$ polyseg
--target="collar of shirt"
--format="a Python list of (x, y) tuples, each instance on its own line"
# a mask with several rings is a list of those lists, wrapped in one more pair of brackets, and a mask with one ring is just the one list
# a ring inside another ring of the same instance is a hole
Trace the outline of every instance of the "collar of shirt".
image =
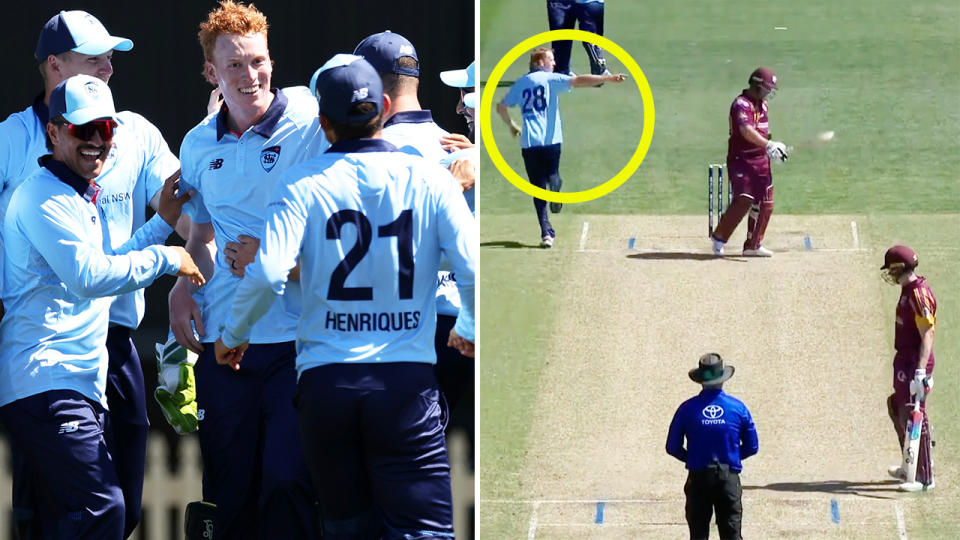
[(414, 111), (410, 111), (404, 111), (394, 114), (390, 119), (385, 122), (384, 127), (400, 123), (429, 123), (434, 121), (430, 110), (420, 110)]
[(46, 168), (60, 180), (74, 189), (82, 197), (89, 202), (96, 204), (97, 195), (99, 194), (100, 188), (95, 182), (89, 181), (79, 176), (75, 173), (65, 164), (54, 159), (53, 156), (48, 154), (38, 159), (40, 166)]
[(32, 108), (35, 114), (44, 126), (48, 123), (49, 117), (49, 108), (44, 102), (44, 93), (42, 92), (33, 100)]
[[(286, 108), (288, 101), (287, 97), (278, 89), (275, 88), (270, 90), (275, 96), (267, 110), (256, 124), (250, 128), (254, 132), (268, 139), (273, 133)], [(226, 122), (226, 116), (228, 112), (228, 107), (225, 101), (221, 107), (216, 119), (217, 137), (218, 142), (227, 133), (231, 131)]]
[(327, 149), (325, 153), (347, 153), (370, 152), (388, 152), (399, 151), (397, 147), (383, 139), (360, 138), (362, 139), (349, 139), (336, 142)]
[(756, 106), (758, 107), (762, 104), (763, 100), (761, 99), (756, 99), (750, 95), (748, 87), (741, 91), (741, 96), (747, 99)]
[(711, 399), (718, 395), (723, 393), (722, 388), (710, 388), (704, 387), (700, 392), (699, 396)]

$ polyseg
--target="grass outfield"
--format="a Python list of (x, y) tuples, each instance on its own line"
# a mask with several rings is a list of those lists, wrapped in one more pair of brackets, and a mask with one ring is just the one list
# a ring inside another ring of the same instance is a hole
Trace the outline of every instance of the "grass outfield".
[[(895, 288), (882, 286), (877, 272), (885, 247), (897, 241), (914, 245), (939, 300), (937, 390), (930, 409), (936, 431), (937, 492), (916, 497), (890, 496), (901, 504), (909, 538), (956, 537), (960, 430), (947, 414), (960, 406), (960, 367), (950, 360), (960, 351), (960, 299), (955, 280), (960, 214), (960, 172), (956, 150), (960, 137), (960, 5), (953, 2), (803, 2), (742, 2), (734, 13), (718, 2), (612, 3), (607, 7), (606, 34), (633, 55), (651, 83), (658, 117), (652, 147), (641, 169), (618, 191), (600, 200), (566, 207), (554, 220), (559, 246), (550, 252), (534, 249), (539, 237), (530, 199), (501, 178), (484, 155), (479, 207), (482, 237), (480, 404), (478, 439), (479, 538), (522, 538), (532, 529), (534, 499), (570, 499), (561, 487), (589, 486), (590, 497), (617, 497), (601, 489), (619, 478), (637, 480), (619, 493), (624, 500), (645, 499), (644, 478), (635, 476), (647, 456), (637, 455), (604, 478), (577, 484), (578, 472), (561, 470), (570, 455), (549, 453), (543, 439), (546, 404), (569, 407), (573, 426), (598, 413), (588, 401), (569, 404), (548, 401), (557, 385), (588, 386), (592, 375), (589, 369), (565, 379), (556, 373), (571, 352), (556, 349), (558, 328), (572, 328), (601, 344), (613, 338), (577, 309), (571, 294), (589, 305), (596, 298), (609, 298), (613, 282), (580, 279), (583, 267), (611, 253), (610, 265), (621, 264), (632, 252), (673, 253), (683, 277), (706, 292), (718, 286), (710, 273), (684, 273), (693, 265), (713, 264), (681, 253), (706, 253), (705, 216), (668, 233), (652, 232), (651, 221), (631, 214), (703, 215), (707, 163), (722, 159), (726, 149), (726, 111), (752, 69), (761, 64), (775, 68), (782, 88), (770, 106), (774, 137), (794, 145), (824, 130), (836, 131), (836, 141), (821, 150), (797, 151), (788, 164), (775, 170), (777, 206), (769, 239), (779, 258), (796, 263), (784, 275), (804, 269), (803, 233), (816, 228), (818, 214), (852, 216), (860, 225), (861, 256), (837, 255), (838, 272), (856, 272), (864, 294), (839, 307), (838, 316), (878, 321), (870, 331), (835, 335), (839, 343), (861, 342), (877, 360), (835, 358), (835, 370), (821, 380), (828, 406), (815, 412), (829, 415), (830, 392), (841, 392), (862, 377), (869, 379), (862, 400), (881, 400), (888, 390)], [(640, 103), (635, 87), (608, 85), (598, 89), (581, 89), (561, 98), (566, 138), (561, 169), (567, 191), (591, 187), (615, 174), (639, 141)], [(486, 0), (481, 3), (481, 60), (485, 74), (516, 41), (547, 29), (543, 2), (508, 3)], [(567, 523), (583, 537), (641, 537), (627, 534), (600, 536), (593, 507), (558, 517), (553, 506), (540, 505), (540, 537), (571, 538), (558, 523)], [(647, 289), (671, 277), (653, 256), (641, 266), (629, 265), (630, 288)], [(848, 509), (841, 499), (841, 524), (849, 526), (851, 513), (895, 536), (894, 512), (884, 505), (877, 516)], [(838, 414), (838, 443), (817, 443), (826, 456), (858, 442), (842, 438), (868, 419)], [(505, 159), (522, 172), (518, 146), (495, 115), (493, 130)], [(668, 315), (613, 304), (607, 307), (640, 329)], [(660, 460), (668, 419), (647, 435), (656, 441), (651, 460)], [(646, 534), (676, 536), (678, 524), (647, 524)], [(662, 359), (681, 377), (696, 356)], [(744, 495), (755, 508), (779, 493), (756, 489)], [(758, 426), (767, 442), (784, 436), (768, 418)], [(651, 399), (641, 388), (619, 407), (639, 406)], [(892, 436), (883, 433), (882, 447), (863, 450), (891, 457)], [(581, 360), (586, 366), (630, 360), (586, 355)], [(624, 523), (642, 514), (642, 505), (623, 504)], [(754, 467), (770, 484), (778, 473), (763, 466), (762, 453)], [(574, 44), (573, 68), (587, 67), (584, 51)], [(830, 252), (815, 237), (811, 256), (831, 257)], [(578, 252), (583, 222), (591, 222), (584, 253)], [(516, 78), (526, 70), (515, 64), (505, 78)], [(734, 393), (744, 393), (749, 376), (746, 371)], [(589, 433), (563, 432), (571, 443)], [(762, 514), (793, 516), (781, 507)], [(666, 461), (672, 479), (681, 465)], [(622, 224), (600, 226), (621, 213)], [(665, 335), (662, 340), (691, 340), (690, 336)], [(890, 430), (881, 413), (876, 430)], [(626, 248), (629, 237), (636, 237), (637, 250)], [(872, 480), (884, 481), (881, 467)]]

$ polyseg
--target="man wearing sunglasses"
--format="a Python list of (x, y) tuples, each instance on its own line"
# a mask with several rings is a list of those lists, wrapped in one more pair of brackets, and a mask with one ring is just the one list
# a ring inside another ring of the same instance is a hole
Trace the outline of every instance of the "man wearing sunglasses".
[[(122, 538), (125, 526), (125, 502), (110, 441), (112, 416), (107, 414), (108, 332), (113, 296), (149, 286), (161, 274), (181, 275), (200, 285), (205, 280), (184, 248), (161, 245), (172, 225), (159, 215), (145, 224), (126, 242), (112, 249), (106, 248), (109, 231), (101, 226), (103, 213), (99, 181), (109, 162), (123, 158), (115, 145), (120, 132), (110, 90), (101, 79), (78, 74), (57, 85), (51, 92), (46, 137), (50, 154), (40, 157), (40, 168), (23, 181), (11, 198), (4, 224), (4, 298), (10, 311), (0, 323), (0, 417), (8, 429), (15, 463), (13, 485), (22, 487), (28, 474), (36, 528), (27, 532), (31, 538)], [(164, 197), (172, 198), (173, 180), (164, 184)]]
[[(45, 87), (29, 107), (0, 123), (0, 222), (7, 211), (11, 196), (24, 179), (39, 168), (38, 158), (47, 153), (46, 134), (51, 94), (55, 87), (73, 75), (84, 74), (108, 83), (113, 72), (111, 60), (114, 51), (129, 51), (134, 44), (128, 39), (112, 36), (94, 16), (82, 11), (65, 11), (52, 16), (40, 31), (35, 56)], [(163, 219), (154, 242), (162, 244), (178, 220), (182, 202), (164, 195), (164, 179), (177, 179), (180, 163), (171, 152), (157, 128), (138, 114), (125, 111), (114, 116), (115, 132), (97, 181), (100, 187), (97, 203), (103, 229), (104, 249), (109, 251), (123, 244), (144, 224), (147, 204), (158, 210)], [(107, 337), (109, 364), (107, 395), (113, 432), (111, 452), (114, 457), (127, 508), (125, 532), (129, 536), (139, 520), (148, 427), (144, 383), (141, 363), (129, 334), (142, 320), (145, 308), (142, 289), (116, 296), (110, 306), (110, 327)], [(31, 519), (34, 495), (28, 484), (15, 486), (13, 497), (14, 514), (22, 537), (30, 537), (29, 530), (43, 525)], [(105, 130), (107, 125), (100, 123), (73, 127), (80, 139), (89, 140), (90, 130)], [(105, 143), (105, 131), (99, 136)]]

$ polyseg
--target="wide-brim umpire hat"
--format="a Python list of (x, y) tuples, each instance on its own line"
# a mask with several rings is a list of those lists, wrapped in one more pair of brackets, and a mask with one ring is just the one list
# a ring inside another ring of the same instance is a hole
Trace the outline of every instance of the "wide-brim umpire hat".
[(725, 366), (722, 357), (717, 353), (706, 353), (699, 358), (698, 367), (690, 370), (688, 374), (691, 380), (706, 386), (712, 386), (721, 384), (732, 377), (735, 371), (734, 366), (728, 365)]
[(84, 11), (79, 10), (63, 11), (49, 19), (40, 32), (34, 58), (41, 63), (51, 54), (55, 55), (70, 51), (88, 55), (100, 55), (112, 50), (127, 51), (133, 48), (133, 42), (129, 39), (110, 35), (101, 22), (94, 16)]
[[(413, 44), (403, 36), (388, 30), (377, 34), (370, 35), (358, 44), (354, 51), (355, 55), (361, 56), (368, 60), (379, 73), (391, 73), (419, 78), (419, 60)], [(412, 57), (417, 63), (417, 67), (406, 67), (398, 65), (401, 57)]]
[(87, 75), (79, 74), (68, 78), (56, 86), (51, 93), (49, 103), (49, 118), (62, 117), (69, 122), (76, 125), (82, 125), (96, 119), (105, 118), (116, 120), (116, 113), (111, 90), (102, 80)]
[[(379, 114), (383, 106), (383, 93), (380, 75), (372, 65), (362, 57), (349, 54), (337, 54), (316, 71), (311, 80), (311, 88), (318, 100), (320, 114), (335, 121), (345, 123), (358, 123), (367, 121)], [(375, 105), (372, 112), (364, 114), (353, 114), (354, 106), (360, 103), (371, 103)]]

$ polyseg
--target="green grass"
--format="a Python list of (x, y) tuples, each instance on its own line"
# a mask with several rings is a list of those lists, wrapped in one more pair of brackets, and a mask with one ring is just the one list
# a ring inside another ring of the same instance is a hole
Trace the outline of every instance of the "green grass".
[[(955, 2), (899, 2), (888, 0), (865, 3), (824, 2), (790, 3), (764, 0), (737, 3), (735, 11), (725, 2), (617, 3), (607, 7), (606, 36), (621, 45), (639, 63), (651, 85), (657, 113), (653, 143), (644, 164), (622, 188), (601, 200), (569, 207), (575, 213), (700, 213), (705, 202), (705, 164), (725, 159), (728, 108), (754, 67), (767, 64), (778, 73), (781, 90), (771, 103), (771, 129), (776, 139), (798, 143), (826, 130), (836, 131), (836, 141), (823, 150), (798, 151), (787, 165), (776, 170), (778, 211), (803, 214), (875, 212), (914, 213), (916, 208), (904, 208), (903, 200), (915, 197), (924, 201), (924, 212), (951, 212), (960, 197), (960, 182), (954, 149), (960, 144), (960, 5)], [(588, 188), (610, 178), (624, 164), (638, 142), (642, 120), (639, 93), (633, 83), (578, 90), (561, 98), (565, 140), (561, 171), (569, 190)], [(481, 63), (484, 80), (497, 62), (516, 42), (547, 29), (543, 2), (526, 2), (504, 7), (502, 1), (481, 2)], [(480, 203), (484, 214), (515, 213), (528, 210), (529, 200), (496, 173), (486, 172)], [(518, 146), (495, 113), (492, 127), (502, 154), (524, 176)], [(572, 56), (575, 70), (588, 67), (583, 50), (575, 43)], [(524, 56), (504, 76), (511, 80), (526, 72)], [(495, 171), (485, 155), (484, 171)], [(623, 69), (612, 58), (611, 69)], [(507, 91), (499, 88), (495, 102)]]
[[(956, 149), (960, 144), (960, 4), (954, 1), (792, 2), (760, 0), (734, 4), (711, 1), (643, 3), (613, 2), (607, 6), (605, 35), (632, 54), (650, 82), (656, 106), (656, 126), (652, 145), (643, 165), (623, 187), (600, 200), (566, 207), (555, 223), (560, 229), (572, 214), (703, 214), (707, 163), (725, 159), (728, 108), (754, 67), (767, 64), (779, 74), (781, 90), (771, 104), (771, 129), (776, 139), (795, 144), (828, 129), (837, 132), (835, 141), (821, 150), (798, 150), (786, 165), (775, 169), (777, 214), (854, 214), (870, 216), (863, 243), (874, 250), (903, 241), (920, 250), (922, 269), (938, 296), (937, 368), (936, 425), (939, 444), (936, 458), (939, 469), (960, 467), (955, 449), (960, 445), (960, 427), (948, 417), (960, 404), (960, 367), (952, 360), (960, 350), (960, 293), (956, 286), (956, 240), (960, 234), (960, 172)], [(552, 308), (561, 292), (549, 288), (565, 273), (564, 260), (552, 254), (500, 247), (505, 243), (534, 244), (538, 238), (531, 200), (502, 178), (484, 153), (479, 208), (482, 241), (480, 403), (478, 483), (480, 499), (525, 497), (524, 465), (527, 438), (540, 377), (550, 360), (541, 354), (559, 315)], [(608, 179), (624, 164), (639, 140), (642, 106), (635, 85), (576, 90), (561, 98), (565, 140), (561, 170), (567, 191), (585, 189)], [(547, 30), (544, 2), (480, 2), (481, 64), (484, 81), (499, 58), (523, 38)], [(500, 512), (479, 522), (479, 530), (510, 539), (522, 534), (526, 516)], [(956, 537), (950, 513), (928, 512), (910, 537)], [(524, 177), (518, 145), (494, 113), (492, 128), (505, 159)], [(892, 349), (892, 313), (897, 291), (877, 287), (884, 306)], [(584, 50), (574, 43), (573, 69), (587, 68)], [(526, 72), (524, 56), (504, 76), (511, 80)], [(609, 59), (613, 71), (623, 69), (616, 60)], [(507, 90), (498, 89), (495, 104)], [(947, 214), (931, 220), (927, 214)]]

